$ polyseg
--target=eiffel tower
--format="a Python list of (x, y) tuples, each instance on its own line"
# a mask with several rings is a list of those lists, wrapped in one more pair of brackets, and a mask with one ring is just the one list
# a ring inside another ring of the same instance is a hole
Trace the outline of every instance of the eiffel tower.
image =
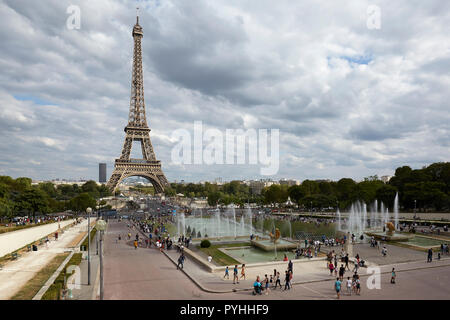
[[(139, 23), (139, 16), (138, 16), (132, 32), (134, 42), (134, 47), (130, 103), (129, 118), (128, 123), (124, 130), (126, 134), (125, 140), (120, 158), (115, 160), (115, 165), (114, 170), (106, 186), (113, 192), (123, 179), (132, 176), (138, 176), (146, 178), (152, 183), (156, 193), (162, 193), (168, 182), (161, 168), (161, 163), (156, 158), (150, 138), (150, 130), (147, 124), (145, 110), (143, 80), (141, 41), (143, 34), (143, 30)], [(140, 141), (143, 159), (134, 159), (130, 158), (133, 141)]]

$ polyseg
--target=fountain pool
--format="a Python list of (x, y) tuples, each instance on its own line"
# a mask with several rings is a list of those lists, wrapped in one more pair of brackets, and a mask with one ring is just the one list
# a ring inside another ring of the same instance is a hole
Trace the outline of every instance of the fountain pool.
[(287, 255), (288, 259), (293, 260), (295, 259), (295, 254), (291, 252), (286, 251), (286, 252), (282, 251), (277, 253), (277, 257), (276, 259), (273, 251), (265, 251), (258, 248), (252, 247), (242, 247), (240, 248), (221, 248), (220, 250), (226, 254), (230, 256), (236, 260), (242, 263), (254, 263), (276, 261), (282, 261), (285, 253)]

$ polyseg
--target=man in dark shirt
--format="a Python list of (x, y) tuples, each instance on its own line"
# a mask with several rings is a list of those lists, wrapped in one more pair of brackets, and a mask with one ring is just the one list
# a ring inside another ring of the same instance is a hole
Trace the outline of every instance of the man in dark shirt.
[(343, 281), (343, 279), (345, 272), (345, 268), (343, 264), (341, 264), (341, 266), (339, 270), (339, 275), (340, 281)]

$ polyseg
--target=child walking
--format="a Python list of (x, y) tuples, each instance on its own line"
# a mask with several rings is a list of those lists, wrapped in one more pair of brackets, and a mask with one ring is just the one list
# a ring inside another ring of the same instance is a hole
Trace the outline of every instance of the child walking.
[(391, 274), (391, 279), (390, 283), (393, 284), (395, 284), (395, 280), (396, 276), (395, 268), (393, 268)]
[(230, 279), (229, 278), (229, 270), (228, 266), (226, 266), (224, 278)]

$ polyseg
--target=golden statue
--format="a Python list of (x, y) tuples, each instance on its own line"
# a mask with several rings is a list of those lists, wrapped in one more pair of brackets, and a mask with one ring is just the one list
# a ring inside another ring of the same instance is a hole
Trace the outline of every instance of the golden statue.
[(395, 230), (395, 227), (393, 223), (392, 222), (388, 222), (387, 221), (386, 226), (388, 230), (385, 232), (390, 235), (394, 234)]
[(279, 239), (281, 235), (279, 230), (277, 227), (275, 230), (275, 234), (269, 233), (269, 235), (271, 239), (272, 242), (276, 243), (278, 239)]

